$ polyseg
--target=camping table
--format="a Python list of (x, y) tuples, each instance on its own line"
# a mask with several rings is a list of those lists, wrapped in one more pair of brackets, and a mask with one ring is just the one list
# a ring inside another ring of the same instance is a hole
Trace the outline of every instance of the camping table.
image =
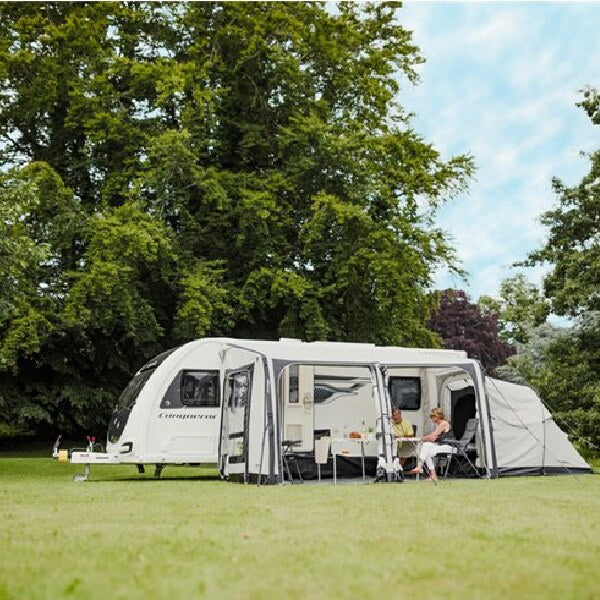
[[(395, 437), (396, 441), (403, 442), (407, 442), (411, 443), (415, 445), (415, 452), (417, 456), (420, 454), (422, 443), (422, 438), (418, 437)], [(419, 481), (419, 474), (416, 475), (416, 480)]]
[(331, 450), (333, 461), (334, 486), (337, 484), (337, 462), (336, 458), (338, 454), (342, 456), (351, 457), (360, 457), (362, 470), (363, 481), (366, 481), (365, 468), (365, 453), (364, 448), (365, 442), (369, 441), (368, 437), (354, 438), (347, 437), (349, 438), (332, 438), (331, 443)]

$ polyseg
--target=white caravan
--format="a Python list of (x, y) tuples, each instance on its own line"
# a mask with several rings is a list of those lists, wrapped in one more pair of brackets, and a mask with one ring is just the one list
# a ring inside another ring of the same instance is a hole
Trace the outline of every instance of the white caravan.
[[(388, 347), (361, 344), (322, 342), (304, 343), (298, 340), (262, 341), (225, 338), (203, 338), (162, 354), (141, 367), (122, 394), (109, 423), (106, 452), (72, 452), (68, 460), (75, 463), (132, 463), (142, 470), (144, 464), (155, 464), (157, 476), (166, 464), (216, 464), (222, 476), (233, 480), (283, 483), (286, 453), (314, 462), (315, 442), (320, 436), (344, 440), (353, 432), (362, 434), (362, 455), (389, 480), (397, 480), (399, 467), (390, 421), (391, 409), (397, 405), (416, 427), (419, 436), (432, 430), (427, 418), (431, 408), (439, 406), (449, 415), (458, 438), (469, 418), (477, 418), (479, 423), (474, 442), (475, 463), (482, 477), (495, 477), (499, 474), (495, 441), (494, 418), (481, 365), (461, 351)], [(530, 468), (590, 471), (568, 442), (567, 458), (558, 462), (541, 458), (541, 464)], [(502, 396), (501, 402), (506, 410), (507, 400)], [(543, 419), (551, 420), (546, 410)]]

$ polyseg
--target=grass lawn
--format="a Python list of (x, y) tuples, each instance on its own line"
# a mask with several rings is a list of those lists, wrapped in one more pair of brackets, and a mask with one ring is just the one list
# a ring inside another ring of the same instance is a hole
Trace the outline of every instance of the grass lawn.
[(600, 477), (593, 475), (504, 479), (489, 481), (454, 480), (434, 485), (429, 482), (381, 485), (301, 485), (257, 488), (218, 481), (212, 473), (190, 468), (167, 468), (159, 482), (150, 473), (140, 477), (133, 466), (92, 466), (92, 482), (73, 483), (70, 476), (84, 467), (61, 464), (48, 458), (0, 458), (0, 598), (95, 598), (112, 599), (155, 598), (395, 598), (600, 598), (597, 576), (600, 557)]

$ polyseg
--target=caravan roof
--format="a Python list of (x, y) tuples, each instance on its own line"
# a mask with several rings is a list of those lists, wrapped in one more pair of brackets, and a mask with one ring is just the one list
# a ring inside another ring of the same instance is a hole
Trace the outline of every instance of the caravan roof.
[(469, 359), (464, 351), (452, 350), (411, 348), (399, 347), (382, 347), (371, 344), (342, 343), (336, 342), (306, 342), (285, 338), (280, 341), (252, 340), (245, 340), (230, 338), (206, 338), (188, 343), (189, 350), (194, 349), (199, 345), (217, 342), (233, 347), (242, 348), (258, 352), (271, 359), (289, 362), (310, 363), (323, 363), (340, 362), (360, 364), (379, 363), (385, 365), (413, 365), (417, 363), (422, 366), (454, 365), (458, 363), (472, 363), (477, 361)]

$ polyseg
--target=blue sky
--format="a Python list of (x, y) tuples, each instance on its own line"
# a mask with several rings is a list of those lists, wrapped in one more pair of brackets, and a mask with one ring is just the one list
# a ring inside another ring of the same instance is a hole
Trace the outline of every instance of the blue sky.
[[(589, 170), (589, 163), (579, 152), (600, 147), (599, 130), (575, 104), (580, 98), (578, 91), (586, 85), (600, 86), (600, 3), (516, 2), (406, 2), (401, 13), (402, 24), (411, 31), (427, 62), (419, 68), (421, 83), (415, 87), (403, 81), (400, 96), (401, 105), (417, 114), (412, 123), (415, 130), (439, 150), (444, 158), (461, 153), (471, 153), (475, 158), (477, 172), (468, 192), (446, 204), (439, 213), (438, 224), (453, 237), (460, 259), (470, 275), (467, 285), (441, 270), (436, 276), (436, 287), (463, 287), (475, 301), (481, 294), (497, 295), (501, 280), (516, 273), (511, 264), (526, 257), (527, 253), (543, 244), (546, 232), (539, 219), (540, 214), (554, 205), (555, 197), (551, 189), (551, 177), (556, 176), (569, 184), (575, 184)], [(543, 274), (542, 267), (523, 270), (531, 281), (539, 283)]]

